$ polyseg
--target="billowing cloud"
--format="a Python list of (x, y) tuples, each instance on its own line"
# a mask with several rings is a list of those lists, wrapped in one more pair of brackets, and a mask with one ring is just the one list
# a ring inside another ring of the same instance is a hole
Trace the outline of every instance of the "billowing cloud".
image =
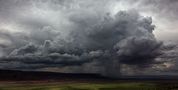
[[(165, 1), (164, 2), (151, 0), (141, 1), (143, 0), (100, 0), (96, 1), (92, 0), (44, 0), (31, 0), (27, 1), (19, 0), (1, 0), (0, 3), (0, 41), (0, 68), (5, 69), (41, 70), (49, 68), (59, 68), (63, 68), (64, 71), (77, 72), (101, 73), (107, 75), (118, 76), (124, 70), (131, 70), (131, 68), (138, 70), (147, 68), (152, 69), (157, 65), (168, 65), (168, 62), (174, 62), (162, 58), (164, 57), (170, 57), (166, 53), (174, 48), (173, 44), (166, 46), (155, 38), (154, 31), (157, 19), (155, 20), (160, 14), (156, 13), (158, 11), (167, 3), (172, 3), (171, 0)], [(170, 6), (161, 12), (170, 12), (168, 9), (174, 6)], [(169, 15), (166, 13), (165, 17), (170, 19)], [(152, 8), (152, 4), (159, 8)], [(133, 3), (133, 8), (128, 6)], [(146, 17), (150, 15), (154, 17)], [(127, 4), (124, 6), (121, 4)]]
[[(100, 67), (100, 72), (106, 75), (120, 74), (120, 64), (129, 64), (139, 66), (143, 66), (147, 67), (155, 63), (155, 58), (161, 54), (159, 49), (162, 44), (156, 40), (153, 34), (154, 26), (150, 17), (142, 17), (136, 10), (122, 11), (118, 12), (116, 15), (112, 16), (108, 13), (104, 13), (98, 17), (93, 14), (89, 14), (94, 12), (89, 12), (86, 14), (80, 15), (81, 11), (79, 10), (78, 12), (74, 12), (70, 14), (68, 19), (71, 24), (72, 22), (71, 28), (66, 38), (61, 38), (59, 32), (48, 27), (41, 29), (43, 31), (36, 31), (30, 32), (28, 37), (31, 42), (28, 44), (19, 48), (14, 49), (8, 56), (1, 57), (1, 67), (8, 67), (7, 65), (14, 63), (18, 65), (10, 66), (8, 68), (17, 69), (25, 67), (26, 69), (52, 67), (81, 66), (81, 65), (93, 62), (97, 63), (95, 67)], [(39, 42), (44, 42), (44, 44), (38, 43)]]

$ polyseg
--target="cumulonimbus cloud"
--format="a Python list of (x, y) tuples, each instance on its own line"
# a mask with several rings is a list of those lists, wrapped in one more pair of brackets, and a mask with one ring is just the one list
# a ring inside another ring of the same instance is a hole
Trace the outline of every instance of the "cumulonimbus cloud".
[[(14, 49), (8, 56), (1, 57), (2, 68), (5, 67), (13, 62), (18, 63), (22, 63), (17, 66), (9, 66), (9, 68), (16, 69), (23, 68), (25, 65), (27, 69), (33, 68), (56, 67), (77, 66), (93, 62), (97, 62), (100, 68), (102, 73), (106, 75), (116, 74), (120, 73), (120, 64), (135, 65), (141, 67), (148, 67), (153, 64), (156, 63), (155, 58), (161, 54), (160, 47), (163, 44), (155, 39), (153, 32), (155, 26), (152, 23), (152, 19), (149, 17), (144, 17), (140, 15), (137, 11), (133, 10), (128, 11), (119, 11), (116, 15), (112, 16), (108, 13), (104, 13), (99, 17), (97, 17), (93, 14), (85, 14), (80, 16), (80, 12), (74, 12), (70, 14), (68, 20), (72, 25), (71, 29), (66, 37), (67, 38), (60, 38), (58, 32), (53, 33), (44, 31), (44, 29), (41, 30), (42, 36), (38, 36), (40, 33), (35, 36), (34, 37), (31, 43), (28, 44), (19, 48)], [(44, 41), (44, 44), (36, 43), (37, 41), (41, 42), (41, 40)], [(36, 35), (33, 32), (32, 35)]]
[[(108, 0), (69, 0), (30, 0), (26, 1), (20, 0), (0, 0), (0, 68), (5, 69), (41, 70), (44, 68), (67, 68), (74, 72), (78, 70), (82, 72), (93, 72), (101, 73), (105, 75), (119, 76), (123, 67), (126, 71), (126, 66), (130, 66), (136, 68), (140, 69), (158, 67), (160, 63), (171, 62), (176, 62), (172, 58), (177, 59), (177, 50), (169, 50), (177, 46), (168, 45), (167, 46), (156, 39), (154, 34), (155, 24), (159, 26), (163, 26), (168, 23), (162, 23), (160, 20), (159, 23), (153, 23), (151, 17), (141, 16), (146, 14), (153, 15), (153, 21), (157, 21), (164, 18), (176, 22), (176, 7), (177, 3), (176, 0), (169, 0), (165, 1), (159, 0)], [(133, 4), (133, 8), (129, 6)], [(163, 6), (168, 5), (167, 8)], [(92, 68), (96, 69), (92, 71)]]

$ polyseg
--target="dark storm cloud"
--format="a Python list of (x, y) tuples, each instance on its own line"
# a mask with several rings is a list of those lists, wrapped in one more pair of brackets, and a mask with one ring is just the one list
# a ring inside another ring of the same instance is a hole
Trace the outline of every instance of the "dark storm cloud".
[(118, 47), (119, 47), (119, 51), (117, 52), (119, 55), (120, 62), (123, 63), (133, 65), (135, 64), (143, 67), (147, 66), (146, 67), (153, 63), (155, 63), (154, 59), (158, 56), (161, 55), (161, 50), (160, 52), (159, 48), (162, 44), (163, 43), (158, 43), (153, 40), (145, 38), (138, 38), (132, 37), (134, 38), (129, 38), (121, 42), (119, 42), (119, 44), (115, 46)]
[[(140, 16), (137, 12), (133, 10), (134, 11), (124, 11), (118, 12), (113, 18), (108, 14), (102, 15), (104, 16), (101, 21), (100, 18), (96, 18), (100, 21), (95, 24), (89, 24), (94, 21), (87, 22), (89, 18), (80, 18), (74, 19), (77, 17), (72, 17), (71, 19), (73, 23), (77, 24), (78, 27), (73, 29), (66, 40), (56, 39), (55, 37), (52, 41), (46, 40), (43, 45), (37, 45), (31, 43), (14, 50), (6, 57), (2, 57), (1, 60), (2, 62), (6, 61), (7, 62), (18, 62), (31, 65), (34, 68), (33, 64), (40, 68), (37, 64), (42, 65), (41, 68), (51, 66), (59, 66), (57, 67), (71, 66), (75, 65), (76, 66), (95, 61), (98, 63), (98, 67), (103, 67), (104, 71), (102, 72), (106, 75), (120, 73), (119, 68), (120, 70), (119, 64), (129, 64), (141, 66), (146, 65), (148, 66), (155, 63), (155, 59), (160, 53), (159, 48), (161, 45), (155, 38), (152, 32), (154, 29), (154, 25), (153, 25), (150, 17), (144, 17)], [(86, 22), (84, 28), (83, 26), (83, 22)], [(93, 16), (88, 16), (91, 17)]]
[[(0, 45), (3, 50), (4, 55), (0, 59), (0, 68), (19, 69), (34, 70), (43, 68), (54, 67), (73, 67), (77, 66), (80, 71), (84, 67), (86, 71), (91, 67), (96, 67), (101, 74), (107, 75), (111, 75), (116, 76), (120, 73), (120, 69), (122, 64), (127, 65), (131, 65), (144, 68), (150, 67), (154, 64), (157, 64), (156, 58), (162, 54), (160, 47), (162, 47), (162, 43), (156, 40), (153, 31), (155, 27), (152, 23), (151, 17), (144, 17), (139, 14), (136, 10), (120, 11), (116, 14), (112, 15), (109, 11), (107, 4), (110, 1), (96, 1), (96, 5), (93, 0), (79, 1), (70, 0), (66, 1), (33, 1), (34, 0), (27, 2), (19, 0), (11, 2), (7, 0), (7, 2), (2, 0), (3, 6), (5, 8), (0, 11), (5, 13), (4, 15), (0, 13), (2, 21), (7, 23), (8, 21), (2, 19), (8, 17), (13, 21), (8, 23), (17, 23), (16, 27), (23, 31), (18, 33), (10, 32), (0, 32), (0, 37), (9, 42), (10, 44), (7, 45), (5, 44)], [(11, 14), (11, 16), (4, 16), (7, 14)], [(7, 27), (13, 29), (13, 28)]]

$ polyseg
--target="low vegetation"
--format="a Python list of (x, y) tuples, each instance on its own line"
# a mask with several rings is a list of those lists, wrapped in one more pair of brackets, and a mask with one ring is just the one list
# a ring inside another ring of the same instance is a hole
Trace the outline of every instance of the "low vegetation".
[(67, 83), (66, 84), (64, 83), (60, 84), (62, 83), (47, 83), (41, 84), (37, 83), (39, 84), (0, 84), (0, 90), (178, 90), (178, 84), (165, 84), (149, 83), (112, 83), (114, 84), (110, 83), (97, 84), (91, 83), (75, 83), (71, 84)]

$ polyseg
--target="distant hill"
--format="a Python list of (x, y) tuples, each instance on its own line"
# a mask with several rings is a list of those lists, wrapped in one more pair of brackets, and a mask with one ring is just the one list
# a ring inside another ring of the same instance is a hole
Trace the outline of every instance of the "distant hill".
[(178, 81), (178, 76), (161, 75), (156, 75), (158, 76), (153, 75), (141, 76), (143, 75), (137, 76), (121, 76), (118, 78), (105, 77), (99, 74), (80, 73), (60, 73), (50, 72), (34, 71), (27, 71), (11, 70), (0, 70), (0, 81), (78, 81), (76, 80), (85, 81), (116, 81), (120, 80), (129, 81), (142, 80), (140, 81), (155, 80), (171, 80)]
[(29, 81), (34, 80), (103, 80), (108, 78), (102, 76), (98, 74), (94, 74), (82, 73), (59, 73), (51, 72), (35, 71), (27, 71), (11, 70), (0, 70), (0, 81), (24, 81), (31, 80)]

